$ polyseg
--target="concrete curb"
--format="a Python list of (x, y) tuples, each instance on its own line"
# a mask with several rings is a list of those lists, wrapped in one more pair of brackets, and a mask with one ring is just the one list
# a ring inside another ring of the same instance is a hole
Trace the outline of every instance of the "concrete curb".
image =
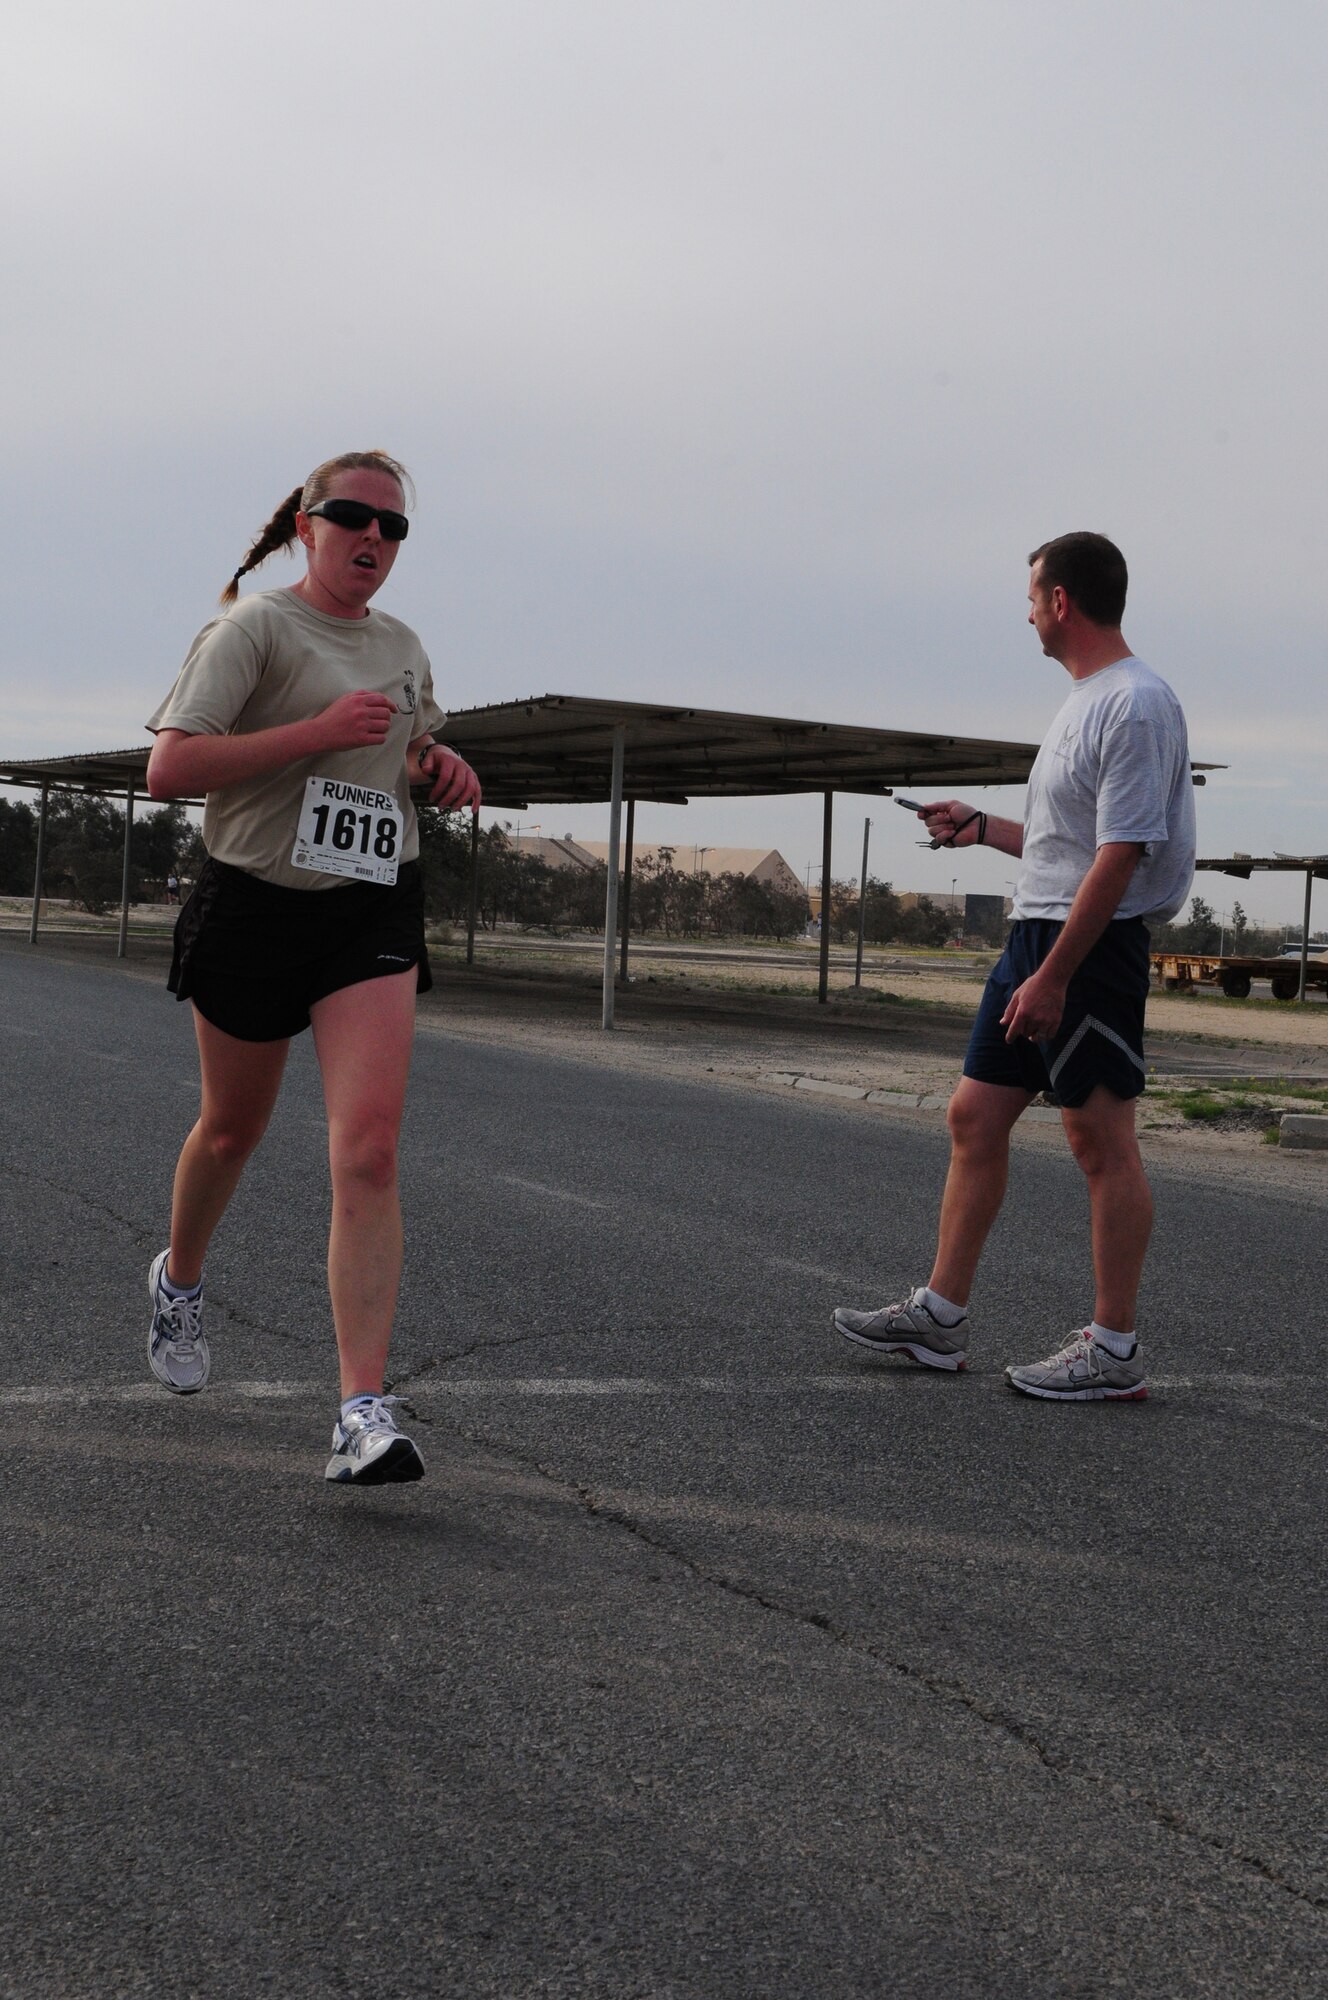
[[(846, 1101), (854, 1101), (885, 1108), (946, 1112), (950, 1101), (949, 1094), (923, 1094), (886, 1089), (877, 1090), (802, 1073), (780, 1071), (764, 1073), (760, 1080)], [(1060, 1125), (1060, 1112), (1051, 1106), (1033, 1105), (1023, 1114), (1021, 1122)]]
[(1328, 1116), (1305, 1113), (1284, 1112), (1280, 1120), (1279, 1143), (1280, 1147), (1313, 1150), (1328, 1150)]

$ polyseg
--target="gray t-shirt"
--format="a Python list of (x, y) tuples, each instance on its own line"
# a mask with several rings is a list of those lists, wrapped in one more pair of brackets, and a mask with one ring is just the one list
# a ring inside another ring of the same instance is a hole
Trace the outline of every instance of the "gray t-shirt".
[(1172, 689), (1142, 661), (1131, 656), (1073, 684), (1040, 749), (1027, 788), (1022, 865), (1013, 902), (1014, 918), (1064, 919), (1100, 845), (1139, 842), (1145, 849), (1115, 915), (1161, 922), (1175, 915), (1190, 893), (1195, 861), (1195, 817), (1185, 716)]
[(401, 860), (418, 856), (418, 831), (409, 792), (406, 754), (409, 741), (442, 728), (445, 718), (434, 698), (429, 661), (416, 634), (400, 621), (374, 608), (365, 619), (343, 619), (318, 611), (285, 587), (245, 597), (199, 632), (170, 694), (146, 724), (154, 732), (166, 729), (214, 735), (249, 733), (314, 717), (345, 693), (368, 689), (386, 694), (397, 706), (384, 744), (325, 753), (207, 794), (202, 832), (209, 854), (272, 883), (313, 892), (345, 886), (343, 878), (293, 866), (291, 855), (308, 777), (319, 776), (395, 793), (405, 823)]

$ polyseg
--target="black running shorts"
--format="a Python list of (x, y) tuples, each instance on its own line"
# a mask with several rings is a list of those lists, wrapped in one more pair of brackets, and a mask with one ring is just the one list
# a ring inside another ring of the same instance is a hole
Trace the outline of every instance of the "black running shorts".
[(1113, 920), (1070, 980), (1061, 1027), (1049, 1042), (1008, 1041), (1000, 1019), (1015, 990), (1042, 965), (1062, 931), (1060, 920), (1019, 920), (1014, 923), (1002, 957), (988, 978), (964, 1063), (964, 1074), (977, 1081), (1021, 1088), (1034, 1095), (1045, 1090), (1072, 1109), (1082, 1105), (1100, 1083), (1121, 1100), (1141, 1095), (1147, 1083), (1142, 1034), (1149, 982), (1148, 932), (1141, 918)]
[(424, 938), (423, 893), (418, 860), (402, 864), (395, 886), (353, 881), (329, 891), (304, 891), (273, 884), (209, 856), (176, 923), (169, 989), (181, 1000), (190, 999), (210, 1024), (243, 1041), (264, 1042), (289, 1038), (310, 1026), (310, 1007), (341, 988), (417, 968), (417, 993), (431, 990), (432, 978)]

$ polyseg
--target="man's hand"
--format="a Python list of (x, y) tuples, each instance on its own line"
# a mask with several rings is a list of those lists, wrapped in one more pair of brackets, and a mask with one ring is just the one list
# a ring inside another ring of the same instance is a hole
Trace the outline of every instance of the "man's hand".
[(1006, 1043), (1022, 1038), (1032, 1041), (1049, 1041), (1059, 1029), (1064, 1012), (1067, 986), (1048, 971), (1045, 965), (1015, 990), (1001, 1018), (1001, 1025), (1006, 1028)]
[(381, 745), (385, 741), (393, 718), (397, 711), (396, 705), (385, 695), (361, 689), (342, 696), (319, 714), (314, 724), (318, 738), (317, 751), (336, 751)]
[(430, 803), (444, 811), (467, 807), (478, 808), (481, 802), (481, 787), (476, 774), (468, 764), (446, 745), (434, 743), (426, 747), (419, 757), (418, 766), (430, 784)]
[[(917, 816), (925, 822), (927, 834), (941, 846), (965, 847), (977, 844), (980, 827), (979, 809), (962, 800), (950, 799), (923, 805)], [(956, 832), (962, 826), (964, 831)]]

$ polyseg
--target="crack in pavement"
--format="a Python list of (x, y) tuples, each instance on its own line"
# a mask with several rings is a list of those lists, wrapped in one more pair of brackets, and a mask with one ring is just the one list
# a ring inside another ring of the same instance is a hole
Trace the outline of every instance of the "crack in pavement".
[[(463, 1348), (438, 1355), (426, 1356), (410, 1370), (398, 1377), (385, 1380), (385, 1393), (400, 1393), (414, 1383), (478, 1352), (489, 1349), (504, 1349), (565, 1336), (552, 1329), (544, 1329), (538, 1332), (512, 1335), (506, 1338), (477, 1337)], [(432, 1427), (436, 1420), (421, 1413), (413, 1406), (407, 1393), (401, 1396), (403, 1404), (414, 1421)]]
[(59, 1193), (108, 1218), (130, 1234), (135, 1241), (146, 1244), (156, 1240), (142, 1226), (131, 1221), (106, 1203), (66, 1183), (26, 1167), (20, 1167), (0, 1160), (0, 1173), (17, 1182), (28, 1183)]
[(586, 1518), (620, 1528), (658, 1554), (682, 1566), (700, 1582), (793, 1623), (812, 1628), (849, 1653), (944, 1701), (960, 1706), (981, 1723), (1021, 1747), (1054, 1778), (1103, 1793), (1125, 1807), (1140, 1810), (1165, 1831), (1191, 1841), (1215, 1857), (1274, 1887), (1317, 1917), (1328, 1908), (1328, 1899), (1284, 1875), (1276, 1866), (1194, 1823), (1183, 1811), (1139, 1789), (1080, 1768), (1048, 1749), (1031, 1725), (986, 1700), (959, 1681), (932, 1674), (892, 1655), (823, 1614), (773, 1596), (768, 1592), (709, 1568), (701, 1559), (660, 1536), (623, 1509), (600, 1502), (592, 1488), (566, 1476), (504, 1438), (469, 1428), (454, 1421), (444, 1426), (473, 1446), (506, 1456), (516, 1466), (534, 1473), (576, 1501)]

